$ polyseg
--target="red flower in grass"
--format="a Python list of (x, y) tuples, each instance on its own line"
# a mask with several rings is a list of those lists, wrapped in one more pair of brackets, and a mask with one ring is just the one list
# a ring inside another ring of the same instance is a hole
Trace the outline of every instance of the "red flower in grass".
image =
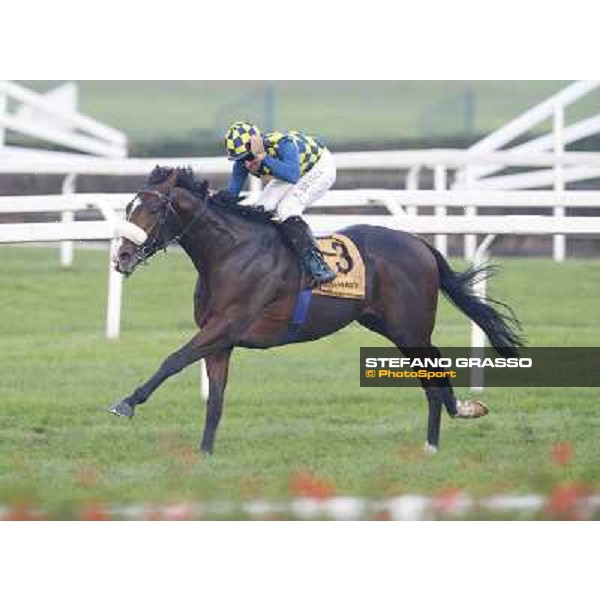
[(183, 521), (192, 520), (194, 516), (193, 508), (190, 504), (182, 503), (183, 504), (171, 505), (165, 507), (163, 514), (163, 520), (170, 521)]
[(34, 511), (28, 504), (24, 503), (20, 503), (15, 505), (4, 515), (3, 520), (8, 521), (31, 521), (38, 520), (43, 517)]
[(461, 496), (461, 491), (459, 488), (449, 487), (438, 493), (435, 499), (435, 503), (436, 509), (440, 511), (440, 512), (451, 513), (457, 510)]
[(392, 515), (389, 510), (385, 509), (383, 509), (376, 512), (372, 515), (371, 520), (376, 521), (392, 521), (393, 519)]
[(195, 508), (191, 504), (185, 503), (176, 504), (161, 506), (150, 506), (145, 509), (140, 518), (145, 521), (183, 521), (192, 520), (201, 516)]
[(261, 516), (255, 518), (265, 521), (280, 521), (287, 520), (285, 515), (281, 512), (271, 511), (265, 513)]
[(85, 521), (106, 521), (110, 519), (108, 514), (104, 507), (100, 504), (93, 502), (84, 505), (81, 511), (81, 519)]
[(556, 517), (566, 519), (575, 519), (584, 518), (586, 510), (585, 502), (589, 496), (591, 492), (590, 488), (584, 484), (576, 482), (577, 483), (566, 483), (560, 484), (555, 487), (550, 495), (546, 508), (548, 513)]
[(330, 482), (322, 478), (317, 477), (308, 471), (300, 471), (294, 474), (290, 482), (290, 493), (295, 496), (323, 500), (330, 498), (335, 494), (335, 488)]
[(160, 521), (164, 519), (164, 514), (159, 508), (155, 507), (150, 507), (144, 512), (143, 519), (145, 521)]
[(564, 466), (568, 465), (571, 461), (574, 455), (574, 450), (573, 445), (569, 442), (565, 441), (561, 441), (554, 446), (552, 450), (552, 461), (554, 465), (560, 466)]

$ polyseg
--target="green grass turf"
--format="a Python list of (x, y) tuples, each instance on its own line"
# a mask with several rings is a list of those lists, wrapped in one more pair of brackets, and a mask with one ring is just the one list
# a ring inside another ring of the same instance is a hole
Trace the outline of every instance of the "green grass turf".
[[(125, 284), (122, 339), (111, 343), (103, 338), (106, 294), (107, 252), (78, 250), (73, 270), (59, 269), (57, 250), (2, 247), (0, 255), (0, 505), (25, 499), (55, 509), (73, 501), (138, 502), (282, 497), (288, 493), (290, 476), (304, 468), (332, 482), (338, 493), (374, 496), (407, 492), (430, 492), (456, 486), (473, 493), (539, 490), (557, 478), (597, 483), (600, 477), (599, 392), (595, 389), (489, 389), (481, 396), (493, 411), (487, 418), (472, 422), (443, 420), (442, 451), (433, 458), (421, 454), (427, 406), (420, 390), (360, 389), (357, 366), (360, 346), (386, 343), (355, 325), (319, 342), (268, 351), (237, 350), (234, 355), (224, 415), (214, 457), (205, 460), (195, 453), (205, 415), (198, 388), (198, 370), (195, 366), (166, 383), (129, 423), (106, 412), (111, 402), (127, 394), (155, 369), (164, 356), (194, 333), (191, 299), (195, 273), (183, 254), (160, 255)], [(502, 259), (503, 274), (492, 283), (492, 292), (515, 306), (532, 345), (595, 345), (600, 334), (600, 262), (570, 260), (561, 266), (548, 260)], [(441, 305), (435, 339), (440, 344), (467, 345), (470, 323), (444, 300)], [(560, 439), (574, 443), (576, 451), (572, 464), (559, 470), (550, 461), (551, 446)]]
[[(264, 112), (263, 102), (252, 98), (252, 93), (261, 94), (267, 83), (273, 86), (275, 93), (275, 123), (278, 128), (301, 129), (317, 134), (334, 146), (336, 142), (352, 140), (373, 140), (407, 138), (421, 136), (420, 115), (441, 104), (446, 107), (429, 123), (440, 136), (461, 133), (464, 126), (463, 110), (455, 99), (462, 97), (468, 86), (473, 89), (476, 100), (475, 129), (481, 132), (492, 131), (567, 85), (566, 81), (493, 81), (287, 81), (272, 82), (254, 81), (80, 81), (80, 104), (83, 111), (128, 133), (134, 142), (163, 137), (182, 137), (202, 129), (224, 128), (229, 120), (243, 118), (262, 120)], [(567, 121), (594, 114), (600, 93), (595, 92), (567, 110)], [(44, 91), (59, 82), (27, 81), (26, 85)]]

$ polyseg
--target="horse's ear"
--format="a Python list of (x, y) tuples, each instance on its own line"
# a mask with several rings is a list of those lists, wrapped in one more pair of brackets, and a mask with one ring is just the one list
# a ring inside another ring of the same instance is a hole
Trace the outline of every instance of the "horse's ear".
[(178, 176), (178, 170), (173, 168), (171, 172), (165, 181), (166, 186), (169, 188), (175, 187), (177, 182)]

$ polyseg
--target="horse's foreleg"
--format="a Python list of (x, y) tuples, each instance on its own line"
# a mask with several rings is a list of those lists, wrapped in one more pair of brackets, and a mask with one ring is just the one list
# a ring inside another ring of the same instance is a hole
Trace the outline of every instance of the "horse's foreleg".
[(209, 355), (220, 352), (234, 345), (235, 339), (242, 327), (240, 322), (230, 320), (220, 319), (209, 323), (186, 344), (167, 358), (156, 372), (144, 383), (140, 386), (128, 397), (111, 406), (109, 410), (115, 415), (132, 418), (136, 405), (144, 403), (149, 397), (165, 380), (179, 372), (189, 365)]
[(232, 348), (229, 348), (206, 357), (206, 366), (209, 379), (209, 396), (207, 405), (205, 427), (200, 448), (203, 453), (212, 454), (214, 446), (216, 432), (222, 413), (225, 387), (227, 383), (228, 369)]

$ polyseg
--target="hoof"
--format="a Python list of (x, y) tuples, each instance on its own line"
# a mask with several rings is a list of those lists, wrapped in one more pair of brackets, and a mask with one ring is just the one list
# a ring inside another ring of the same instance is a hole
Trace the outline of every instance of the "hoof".
[(432, 445), (427, 442), (426, 442), (424, 446), (424, 450), (425, 454), (432, 455), (436, 454), (438, 451), (438, 447)]
[(134, 415), (134, 408), (124, 400), (118, 402), (114, 404), (109, 408), (109, 412), (117, 416), (131, 419)]
[(463, 401), (457, 401), (457, 407), (458, 411), (456, 417), (466, 419), (474, 419), (486, 416), (489, 412), (488, 407), (482, 402), (475, 400), (467, 400)]

